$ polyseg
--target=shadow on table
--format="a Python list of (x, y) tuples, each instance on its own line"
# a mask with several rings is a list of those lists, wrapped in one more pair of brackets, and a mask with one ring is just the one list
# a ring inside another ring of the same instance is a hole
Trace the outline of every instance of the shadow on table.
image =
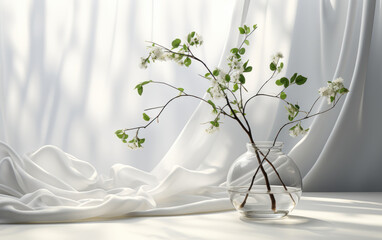
[(332, 229), (331, 225), (327, 222), (322, 220), (317, 219), (303, 216), (294, 215), (290, 215), (280, 219), (272, 220), (255, 220), (249, 219), (245, 217), (241, 217), (240, 220), (247, 223), (257, 225), (278, 226), (276, 227), (280, 228), (290, 228), (292, 225), (295, 229), (300, 227), (306, 230), (325, 231), (331, 231)]

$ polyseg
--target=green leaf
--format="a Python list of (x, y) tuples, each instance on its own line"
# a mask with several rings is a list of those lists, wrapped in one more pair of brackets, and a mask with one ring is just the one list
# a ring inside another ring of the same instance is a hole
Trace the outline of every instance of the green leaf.
[(180, 92), (180, 94), (184, 92), (184, 88), (177, 88)]
[(250, 44), (248, 40), (246, 40), (243, 42), (247, 45), (249, 45)]
[(181, 42), (181, 40), (180, 39), (176, 39), (172, 41), (172, 47), (175, 48), (179, 47), (179, 46)]
[(250, 28), (248, 26), (244, 25), (245, 33), (248, 34), (250, 33)]
[(195, 35), (195, 31), (191, 32), (191, 37), (194, 37)]
[(243, 65), (244, 70), (246, 67), (247, 69), (247, 65), (249, 61), (248, 59)]
[(187, 57), (184, 61), (184, 65), (187, 67), (191, 65), (191, 59)]
[(143, 118), (145, 121), (149, 121), (150, 119), (150, 117), (145, 113), (143, 113)]
[(242, 56), (245, 52), (245, 48), (241, 48), (239, 51), (239, 52)]
[(219, 127), (219, 123), (217, 118), (216, 120), (212, 121), (210, 121), (210, 124), (214, 126), (215, 127)]
[(290, 82), (290, 83), (294, 83), (295, 80), (298, 74), (297, 73), (293, 73), (295, 74), (291, 77)]
[(137, 85), (136, 85), (135, 89), (137, 89), (138, 94), (141, 95), (142, 95), (143, 91), (143, 86), (152, 82), (152, 80), (150, 80), (142, 82)]
[(143, 143), (145, 142), (145, 138), (140, 139), (138, 138), (136, 142), (137, 142), (138, 147), (141, 148)]
[(215, 76), (218, 76), (219, 74), (219, 70), (217, 69), (216, 68), (213, 72), (214, 77)]
[(340, 95), (341, 94), (349, 92), (349, 90), (345, 88), (341, 88), (339, 91)]
[(208, 100), (208, 103), (212, 106), (215, 111), (216, 109), (216, 105), (210, 100)]
[(299, 75), (295, 78), (297, 79), (295, 80), (297, 85), (303, 85), (307, 80), (307, 78), (301, 75)]
[(252, 70), (252, 68), (253, 67), (249, 66), (245, 68), (244, 71), (245, 72), (251, 72)]
[(286, 99), (287, 96), (285, 92), (281, 92), (280, 94), (280, 98), (283, 100)]
[(239, 28), (240, 34), (245, 34), (245, 32), (244, 28), (240, 27)]
[(115, 133), (119, 139), (120, 138), (122, 140), (124, 140), (128, 138), (128, 135), (126, 134), (125, 133), (123, 130), (117, 130)]
[(233, 116), (236, 114), (237, 114), (241, 113), (237, 110), (233, 109), (233, 111), (231, 111), (230, 115)]
[(140, 85), (137, 89), (138, 94), (141, 95), (142, 95), (143, 91), (143, 87), (141, 86)]
[(284, 84), (279, 80), (281, 79), (277, 80), (276, 79), (276, 83), (275, 81), (276, 85), (281, 86)]
[(228, 83), (230, 80), (231, 79), (229, 74), (227, 74), (225, 75), (225, 79)]
[(257, 24), (256, 24), (254, 25), (253, 26), (253, 30), (257, 29)]
[(284, 86), (286, 89), (289, 85), (289, 80), (285, 77), (284, 77), (280, 79), (280, 81)]
[(192, 33), (188, 34), (187, 38), (187, 42), (190, 43), (192, 38), (191, 34)]
[(237, 48), (233, 48), (232, 47), (231, 52), (235, 54), (236, 53), (238, 53), (239, 49)]
[(243, 74), (240, 74), (239, 79), (240, 83), (243, 84), (245, 83), (245, 78)]
[(271, 62), (270, 65), (270, 69), (271, 71), (275, 71), (277, 68), (275, 63), (273, 62)]
[(330, 100), (332, 103), (335, 99), (335, 97), (331, 96), (330, 99)]
[(206, 79), (209, 75), (210, 77), (210, 73), (206, 73), (205, 75)]
[(147, 80), (149, 81), (145, 81), (140, 84), (141, 85), (143, 86), (144, 85), (148, 84), (152, 82), (152, 80)]
[(231, 91), (235, 92), (239, 89), (238, 84), (237, 83), (233, 85), (233, 90)]

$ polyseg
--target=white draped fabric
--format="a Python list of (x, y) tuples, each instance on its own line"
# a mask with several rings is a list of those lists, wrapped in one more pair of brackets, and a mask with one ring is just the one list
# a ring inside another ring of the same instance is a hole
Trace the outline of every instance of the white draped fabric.
[[(50, 1), (36, 0), (25, 4), (1, 0), (0, 15), (0, 140), (0, 222), (40, 222), (71, 221), (126, 216), (180, 214), (223, 210), (231, 208), (224, 187), (227, 171), (233, 160), (245, 150), (246, 136), (240, 132), (234, 122), (225, 119), (220, 131), (211, 135), (205, 133), (206, 125), (200, 124), (209, 120), (210, 107), (200, 104), (190, 118), (196, 102), (181, 102), (168, 110), (155, 130), (146, 131), (147, 144), (142, 152), (130, 152), (112, 135), (116, 129), (140, 124), (141, 110), (164, 101), (174, 93), (163, 89), (146, 87), (143, 98), (138, 98), (133, 89), (136, 83), (150, 79), (165, 80), (201, 95), (207, 86), (196, 74), (205, 72), (200, 65), (184, 70), (172, 65), (159, 64), (144, 72), (138, 69), (139, 57), (144, 55), (144, 39), (166, 43), (193, 30), (201, 32), (206, 44), (198, 53), (210, 66), (223, 65), (226, 53), (241, 41), (236, 27), (243, 24), (258, 24), (258, 29), (247, 52), (254, 70), (247, 78), (248, 91), (257, 90), (269, 75), (268, 66), (270, 58), (275, 52), (283, 52), (287, 68), (280, 74), (290, 77), (295, 71), (308, 77), (308, 83), (302, 87), (288, 90), (288, 94), (303, 107), (308, 107), (317, 96), (317, 89), (337, 77), (342, 76), (350, 92), (336, 109), (302, 124), (312, 130), (302, 139), (291, 139), (285, 131), (280, 138), (285, 144), (285, 149), (297, 163), (304, 177), (304, 190), (309, 191), (381, 191), (382, 150), (378, 144), (382, 131), (378, 124), (382, 119), (378, 98), (381, 89), (382, 31), (381, 1), (276, 1), (270, 0), (178, 2), (175, 7), (171, 1)], [(248, 117), (254, 126), (255, 140), (271, 140), (286, 118), (282, 103), (273, 100), (257, 99), (251, 103)], [(315, 111), (327, 108), (327, 101), (322, 101)], [(189, 117), (187, 123), (170, 149), (170, 145)], [(268, 91), (278, 90), (273, 85)]]

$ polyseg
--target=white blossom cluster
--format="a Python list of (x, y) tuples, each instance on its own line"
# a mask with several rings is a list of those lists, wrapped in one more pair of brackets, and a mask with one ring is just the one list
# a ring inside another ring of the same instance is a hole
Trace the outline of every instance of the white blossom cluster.
[(276, 54), (272, 56), (272, 62), (276, 65), (277, 65), (280, 59), (283, 58), (283, 54), (280, 52), (276, 53)]
[(138, 144), (138, 140), (140, 140), (136, 137), (134, 137), (130, 142), (129, 140), (128, 146), (130, 149), (135, 150), (139, 148)]
[[(149, 57), (145, 58), (142, 57), (141, 59), (140, 68), (145, 69), (148, 67), (150, 57), (153, 62), (158, 61), (165, 61), (172, 60), (179, 64), (180, 65), (184, 65), (183, 58), (182, 60), (182, 55), (178, 54), (174, 54), (170, 53), (162, 48), (157, 46), (152, 46), (149, 54)], [(186, 52), (182, 49), (178, 52), (183, 54)]]
[(298, 124), (293, 127), (289, 130), (289, 135), (293, 137), (296, 137), (300, 135), (305, 135), (308, 131), (310, 129), (305, 129), (302, 127), (300, 121)]
[(344, 88), (343, 79), (340, 77), (331, 82), (328, 82), (327, 86), (325, 87), (320, 88), (319, 91), (320, 96), (328, 98), (327, 99), (328, 104), (329, 104), (333, 102), (333, 99), (340, 90)]
[(239, 73), (239, 74), (243, 73), (244, 70), (242, 60), (241, 62), (241, 58), (238, 58), (237, 54), (230, 54), (227, 59), (228, 61), (228, 66), (231, 67), (232, 71), (235, 72)]
[[(216, 81), (215, 79), (211, 79), (211, 87), (209, 92), (214, 99), (218, 99), (224, 96), (220, 86), (229, 87), (229, 82), (232, 83), (239, 83), (239, 79), (241, 74), (243, 74), (244, 70), (243, 64), (240, 57), (239, 57), (235, 54), (230, 54), (228, 58), (227, 57), (228, 63), (229, 68), (230, 66), (230, 70), (227, 74), (224, 70), (218, 68), (214, 69), (216, 70), (220, 73), (216, 76)], [(228, 73), (230, 79), (229, 81), (225, 80)]]
[(212, 84), (209, 90), (209, 92), (212, 97), (212, 98), (217, 99), (224, 97), (223, 91), (221, 89), (220, 84), (222, 84), (218, 81), (213, 79), (211, 81)]
[(230, 73), (231, 79), (231, 81), (235, 83), (239, 83), (239, 78), (242, 73), (243, 75), (244, 70), (243, 63), (241, 60), (241, 58), (238, 58), (236, 54), (232, 54), (227, 58), (228, 62), (228, 65), (231, 69)]
[(195, 33), (193, 37), (192, 36), (189, 42), (189, 44), (195, 46), (199, 46), (203, 44), (203, 40), (202, 36), (196, 33)]

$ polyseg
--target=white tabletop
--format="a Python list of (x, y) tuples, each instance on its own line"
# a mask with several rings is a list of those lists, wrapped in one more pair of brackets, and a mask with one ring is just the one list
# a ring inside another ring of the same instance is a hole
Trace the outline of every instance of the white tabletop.
[(274, 239), (292, 240), (303, 239), (344, 239), (348, 240), (353, 239), (359, 240), (370, 239), (382, 239), (382, 193), (304, 193), (302, 199), (290, 216), (280, 220), (258, 221), (249, 222), (242, 220), (236, 212), (232, 211), (215, 213), (158, 217), (140, 217), (106, 221), (58, 224), (0, 224), (0, 240), (61, 240), (66, 239), (75, 240), (79, 239), (83, 240), (156, 239), (244, 239), (257, 239), (261, 240)]

